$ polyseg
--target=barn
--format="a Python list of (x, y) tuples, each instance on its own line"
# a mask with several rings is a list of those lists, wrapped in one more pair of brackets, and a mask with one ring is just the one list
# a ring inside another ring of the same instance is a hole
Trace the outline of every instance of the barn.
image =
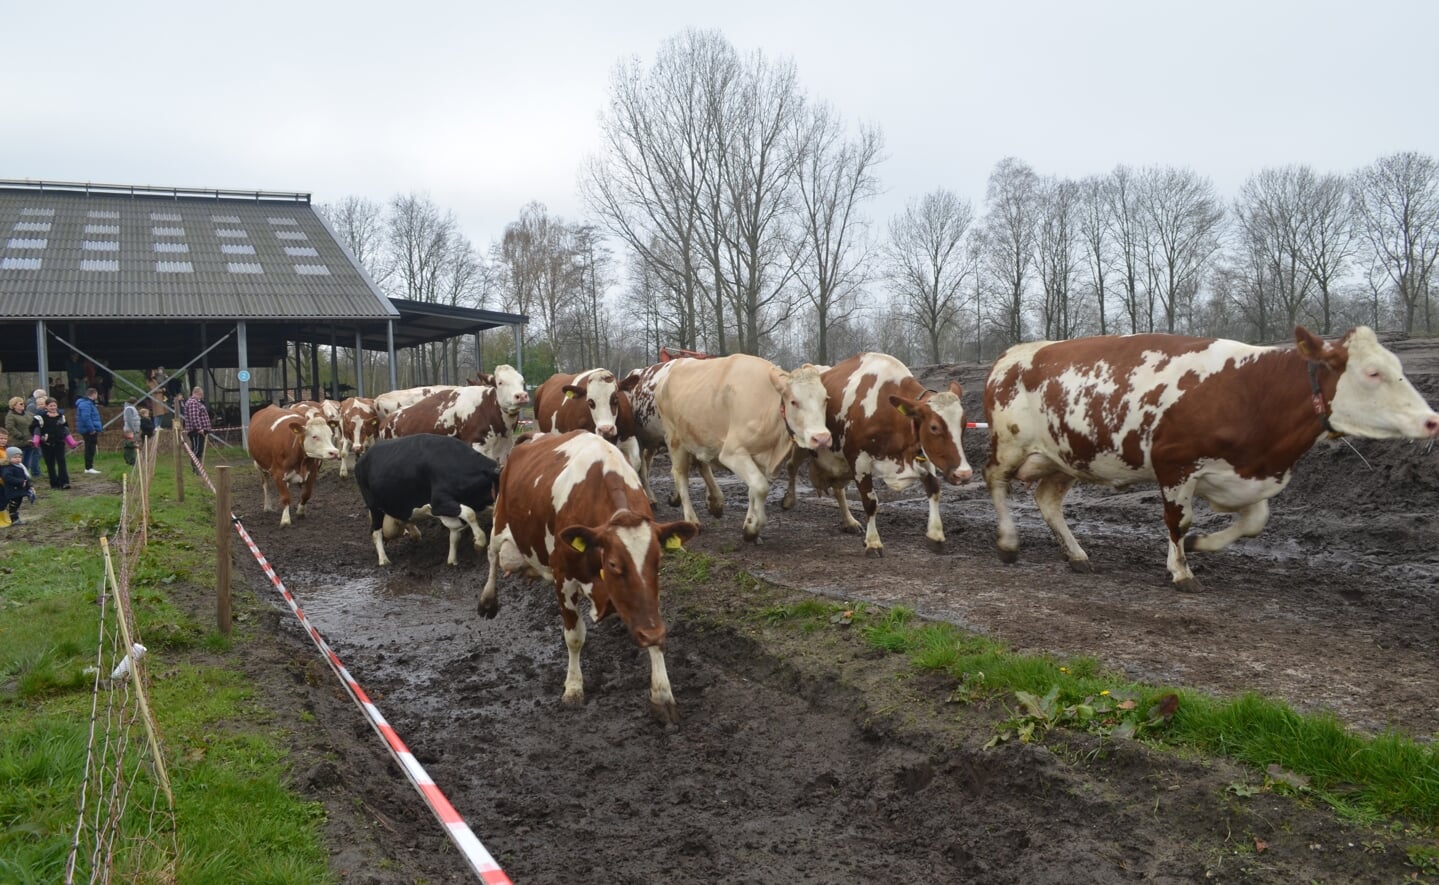
[[(251, 403), (273, 398), (289, 386), (286, 357), (295, 345), (311, 344), (310, 396), (339, 398), (344, 393), (335, 374), (339, 350), (386, 353), (390, 388), (398, 387), (397, 352), (437, 342), (456, 349), (471, 335), (478, 367), (481, 333), (508, 327), (514, 336), (517, 368), (525, 316), (388, 297), (349, 252), (306, 193), (0, 180), (0, 367), (16, 385), (16, 372), (54, 391), (65, 386), (67, 365), (75, 356), (111, 372), (167, 367), (167, 375), (183, 371), (210, 390), (210, 400), (238, 403), (246, 427)], [(331, 349), (329, 385), (323, 391), (317, 353), (325, 346)], [(457, 378), (414, 378), (414, 383), (459, 383)], [(282, 377), (259, 384), (257, 369), (272, 377), (278, 365)], [(142, 396), (149, 391), (122, 389), (119, 397)], [(361, 374), (356, 372), (359, 395), (366, 395)], [(236, 370), (217, 380), (215, 369)]]

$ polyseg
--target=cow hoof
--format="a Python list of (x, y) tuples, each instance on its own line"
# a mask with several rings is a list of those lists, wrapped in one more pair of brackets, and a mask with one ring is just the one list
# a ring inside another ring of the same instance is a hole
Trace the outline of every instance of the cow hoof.
[(1196, 578), (1190, 577), (1174, 582), (1174, 589), (1179, 592), (1190, 593), (1202, 592), (1204, 587)]
[(748, 543), (758, 545), (761, 543), (759, 534), (756, 532), (745, 531), (743, 534), (743, 540)]
[(562, 703), (567, 706), (572, 707), (584, 707), (584, 696), (583, 692), (566, 692), (562, 698)]
[(792, 495), (786, 495), (781, 502), (781, 508), (786, 511), (792, 509), (796, 503), (796, 498)]
[(1012, 550), (998, 549), (998, 555), (1001, 562), (1007, 564), (1013, 564), (1018, 563), (1019, 555), (1017, 550)]
[(855, 535), (860, 533), (861, 529), (860, 524), (849, 524), (841, 523), (837, 530), (845, 534)]
[(946, 543), (944, 539), (938, 540), (926, 538), (926, 542), (927, 546), (930, 551), (937, 554), (946, 552)]
[(668, 731), (677, 726), (679, 722), (679, 718), (676, 705), (672, 702), (666, 704), (650, 701), (650, 712), (660, 724)]
[(1085, 574), (1089, 574), (1093, 572), (1091, 563), (1087, 560), (1076, 560), (1070, 559), (1068, 563), (1070, 570), (1076, 573)]
[(723, 505), (707, 504), (707, 510), (711, 516), (718, 518), (722, 517), (724, 512)]
[(500, 607), (497, 599), (488, 601), (481, 599), (478, 608), (478, 614), (485, 619), (492, 619), (496, 617)]
[(1195, 552), (1197, 543), (1200, 538), (1198, 534), (1188, 533), (1183, 537), (1181, 542), (1182, 548), (1186, 553)]
[(679, 494), (671, 494), (667, 501), (668, 505), (671, 507), (678, 507), (682, 504)]
[(883, 558), (883, 547), (870, 547), (866, 549), (865, 554), (867, 558)]

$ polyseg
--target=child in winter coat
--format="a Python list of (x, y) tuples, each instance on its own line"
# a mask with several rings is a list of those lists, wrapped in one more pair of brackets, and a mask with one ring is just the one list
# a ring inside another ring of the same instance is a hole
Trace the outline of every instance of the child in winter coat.
[(9, 524), (19, 524), (21, 520), (19, 513), (20, 506), (28, 498), (33, 500), (33, 489), (29, 474), (23, 463), (23, 451), (17, 447), (11, 446), (6, 449), (6, 462), (0, 470), (6, 501), (6, 516)]

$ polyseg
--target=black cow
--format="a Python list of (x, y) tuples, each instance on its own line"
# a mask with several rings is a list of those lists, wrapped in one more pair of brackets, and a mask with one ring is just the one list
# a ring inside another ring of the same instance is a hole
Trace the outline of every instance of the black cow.
[(377, 442), (364, 453), (354, 471), (364, 500), (371, 514), (371, 528), (380, 566), (391, 564), (384, 549), (384, 538), (394, 538), (403, 530), (418, 535), (418, 530), (408, 523), (420, 516), (436, 516), (450, 531), (448, 564), (457, 565), (457, 543), (466, 524), (471, 528), (476, 549), (484, 549), (488, 540), (478, 521), (479, 514), (493, 506), (498, 487), (499, 468), (495, 461), (476, 452), (469, 444), (454, 437), (420, 434)]

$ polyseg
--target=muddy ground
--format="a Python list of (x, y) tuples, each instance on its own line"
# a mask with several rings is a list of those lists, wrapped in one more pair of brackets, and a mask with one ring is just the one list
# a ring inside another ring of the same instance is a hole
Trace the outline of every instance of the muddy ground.
[[(778, 598), (807, 594), (906, 607), (1001, 639), (1014, 649), (1093, 658), (1126, 677), (1229, 694), (1254, 690), (1374, 733), (1393, 727), (1425, 740), (1439, 730), (1439, 588), (1439, 454), (1423, 444), (1359, 441), (1319, 444), (1303, 461), (1262, 537), (1190, 559), (1206, 591), (1180, 595), (1169, 588), (1160, 505), (1153, 489), (1074, 492), (1067, 513), (1096, 573), (1071, 574), (1025, 492), (1015, 495), (1023, 545), (1018, 565), (1001, 565), (993, 550), (993, 513), (981, 482), (943, 492), (947, 548), (938, 555), (925, 548), (923, 500), (889, 493), (880, 511), (885, 558), (865, 559), (860, 537), (838, 534), (835, 504), (803, 493), (795, 510), (781, 512), (776, 481), (763, 545), (741, 544), (742, 487), (726, 481), (728, 510), (690, 546), (722, 563), (702, 585), (667, 592), (668, 663), (683, 722), (666, 732), (646, 715), (647, 661), (615, 623), (592, 629), (584, 656), (588, 704), (576, 710), (559, 703), (566, 660), (552, 588), (516, 579), (502, 581), (500, 617), (484, 622), (474, 612), (485, 560), (465, 544), (458, 568), (444, 566), (445, 532), (429, 522), (421, 540), (390, 543), (391, 568), (378, 569), (358, 491), (328, 468), (307, 517), (286, 530), (260, 508), (258, 486), (237, 471), (236, 510), (309, 616), (515, 882), (842, 882), (1395, 881), (1414, 874), (1404, 855), (1419, 837), (1346, 825), (1321, 808), (1262, 789), (1264, 773), (1077, 737), (983, 751), (1002, 709), (948, 703), (953, 686), (935, 677), (896, 678), (904, 663), (868, 650), (841, 627), (802, 639), (744, 615)], [(251, 668), (282, 715), (294, 714), (297, 784), (329, 804), (335, 869), (346, 882), (464, 882), (472, 877), (371, 731), (250, 562), (238, 569), (254, 590)], [(1439, 403), (1439, 348), (1406, 342), (1395, 346), (1427, 399)], [(958, 378), (976, 421), (983, 366), (949, 366), (920, 373), (930, 385)], [(972, 430), (965, 445), (976, 469), (984, 464), (985, 433)], [(758, 575), (779, 589), (751, 588), (738, 572)]]

